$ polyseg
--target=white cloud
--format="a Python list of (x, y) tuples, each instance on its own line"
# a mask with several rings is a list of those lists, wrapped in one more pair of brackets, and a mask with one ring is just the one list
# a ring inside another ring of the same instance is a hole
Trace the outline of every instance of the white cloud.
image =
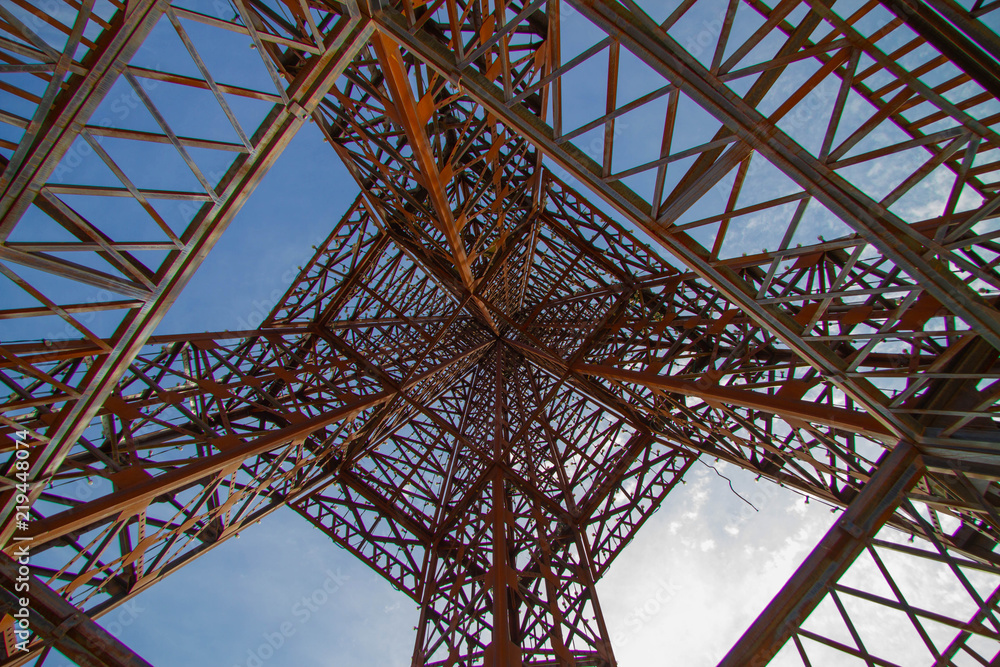
[(625, 644), (613, 644), (620, 667), (660, 664), (667, 646), (674, 664), (714, 666), (780, 588), (836, 517), (818, 503), (805, 504), (800, 496), (766, 482), (755, 483), (751, 474), (731, 467), (724, 473), (733, 480), (734, 487), (761, 509), (757, 513), (731, 493), (727, 482), (706, 468), (693, 470), (686, 486), (678, 487), (613, 565), (598, 587), (605, 616), (612, 627), (648, 598), (648, 573), (665, 573), (676, 589), (669, 603), (646, 618), (638, 629), (632, 629)]

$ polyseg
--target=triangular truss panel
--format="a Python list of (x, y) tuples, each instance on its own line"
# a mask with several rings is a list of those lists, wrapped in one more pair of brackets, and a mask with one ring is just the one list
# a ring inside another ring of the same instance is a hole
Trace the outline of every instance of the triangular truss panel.
[[(43, 11), (27, 1), (0, 6), (0, 384), (0, 539), (0, 631), (17, 638), (0, 665), (46, 664), (55, 649), (81, 665), (148, 665), (94, 621), (282, 506), (292, 509), (420, 605), (413, 666), (617, 665), (596, 585), (636, 533), (701, 458), (723, 461), (844, 510), (832, 528), (722, 661), (726, 667), (768, 664), (994, 664), (1000, 655), (1000, 489), (998, 249), (1000, 126), (1000, 3), (983, 0), (686, 0), (676, 3), (587, 0), (235, 0), (220, 16), (195, 1), (63, 2)], [(257, 330), (155, 336), (156, 325), (283, 149), (304, 123), (314, 122), (361, 192)], [(31, 550), (30, 631), (13, 635), (17, 568), (26, 544)]]

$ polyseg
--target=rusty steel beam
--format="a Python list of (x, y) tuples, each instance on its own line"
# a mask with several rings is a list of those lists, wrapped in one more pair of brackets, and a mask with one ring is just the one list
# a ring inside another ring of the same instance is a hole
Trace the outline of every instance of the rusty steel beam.
[(790, 420), (801, 420), (823, 424), (861, 434), (879, 440), (885, 440), (892, 435), (883, 425), (869, 415), (862, 412), (819, 404), (808, 400), (790, 399), (777, 394), (760, 394), (749, 390), (717, 385), (711, 386), (707, 383), (674, 379), (650, 372), (635, 371), (602, 365), (586, 364), (574, 364), (571, 369), (583, 374), (621, 382), (626, 382), (682, 395), (696, 397), (711, 403), (743, 406)]
[[(89, 369), (86, 380), (87, 390), (82, 397), (59, 413), (59, 422), (45, 444), (33, 453), (32, 478), (47, 478), (55, 471), (117, 382), (208, 253), (288, 144), (373, 31), (373, 25), (351, 17), (340, 24), (341, 32), (331, 39), (326, 51), (313, 59), (289, 87), (290, 101), (287, 106), (278, 105), (269, 113), (254, 141), (258, 150), (237, 160), (222, 181), (223, 186), (218, 203), (205, 204), (186, 232), (184, 249), (175, 253), (168, 269), (163, 272), (155, 291), (144, 308), (129, 319), (128, 324), (117, 332), (116, 346)], [(14, 494), (4, 491), (0, 516), (4, 517), (4, 528), (0, 535), (6, 541), (13, 532), (12, 514)]]
[(919, 480), (923, 472), (923, 465), (917, 450), (910, 443), (900, 442), (883, 460), (875, 474), (772, 601), (720, 662), (718, 667), (763, 667), (775, 656), (796, 629), (822, 600), (822, 592), (841, 577), (887, 520), (891, 517), (909, 489)]
[[(53, 636), (112, 609), (281, 506), (289, 506), (421, 605), (412, 665), (615, 665), (615, 657), (596, 591), (597, 581), (700, 456), (716, 457), (848, 510), (727, 658), (726, 665), (766, 663), (788, 640), (819, 637), (801, 623), (825, 596), (851, 595), (913, 614), (906, 601), (881, 600), (838, 581), (861, 551), (879, 546), (878, 527), (903, 528), (988, 569), (1000, 529), (994, 401), (999, 398), (997, 297), (978, 297), (959, 271), (1000, 290), (992, 253), (998, 233), (977, 223), (996, 215), (994, 118), (971, 116), (995, 91), (995, 38), (976, 14), (947, 0), (890, 0), (918, 30), (895, 54), (882, 54), (879, 33), (869, 39), (823, 0), (730, 2), (725, 24), (749, 8), (765, 25), (736, 45), (724, 27), (710, 68), (672, 41), (672, 29), (701, 0), (683, 2), (658, 26), (631, 2), (568, 1), (605, 32), (586, 53), (562, 63), (559, 1), (409, 2), (286, 3), (292, 18), (257, 0), (238, 0), (230, 22), (181, 7), (165, 11), (203, 79), (129, 66), (127, 52), (104, 69), (109, 83), (117, 62), (130, 82), (142, 77), (206, 91), (228, 112), (222, 93), (276, 104), (257, 133), (238, 142), (112, 128), (29, 129), (9, 169), (30, 163), (37, 140), (39, 209), (76, 237), (72, 244), (33, 239), (0, 248), (3, 259), (129, 294), (108, 304), (56, 303), (0, 311), (0, 322), (55, 314), (68, 321), (92, 311), (128, 313), (114, 336), (0, 345), (0, 379), (14, 390), (0, 437), (13, 465), (14, 429), (39, 435), (31, 463), (36, 515), (23, 535), (54, 565), (37, 571), (81, 616), (59, 616)], [(257, 330), (151, 337), (155, 324), (304, 119), (311, 117), (364, 191)], [(217, 191), (202, 178), (205, 193), (45, 183), (71, 133), (129, 141), (222, 151), (234, 158)], [(198, 202), (199, 213), (174, 243), (115, 243), (58, 199), (62, 196), (164, 196)], [(184, 32), (181, 19), (249, 37), (277, 90), (265, 93), (215, 81)], [(616, 121), (656, 100), (667, 103), (659, 159), (615, 172)], [(827, 78), (839, 85), (838, 100), (815, 158), (778, 122)], [(914, 149), (927, 160), (881, 201), (839, 170)], [(563, 97), (595, 56), (607, 57), (606, 99), (583, 126), (564, 133)], [(909, 225), (888, 209), (937, 167), (957, 180), (941, 216)], [(796, 209), (779, 250), (726, 251), (739, 219), (788, 205)], [(850, 225), (846, 236), (792, 249), (798, 219), (816, 201)], [(546, 171), (551, 158), (679, 260), (664, 257)], [(792, 180), (796, 192), (748, 203), (751, 161), (765, 159)], [(922, 71), (886, 63), (926, 44), (942, 52), (927, 68), (950, 62), (967, 70), (931, 87)], [(625, 104), (623, 46), (662, 78), (662, 87)], [(848, 94), (857, 94), (875, 110), (853, 136), (835, 144)], [(677, 151), (686, 105), (712, 126), (708, 143)], [(125, 280), (45, 254), (87, 250), (128, 276)], [(903, 141), (850, 152), (883, 120), (903, 130)], [(815, 74), (788, 93), (775, 87), (787, 70), (815, 65)], [(731, 174), (736, 179), (719, 206), (702, 214), (696, 206)], [(767, 40), (779, 48), (771, 60), (744, 66), (742, 59)], [(69, 486), (95, 475), (99, 497), (79, 501)], [(159, 270), (136, 261), (138, 250), (170, 251)], [(985, 201), (978, 209), (955, 212), (965, 185)], [(641, 174), (657, 180), (651, 199), (624, 183)], [(74, 84), (102, 71), (58, 64)], [(593, 129), (604, 135), (601, 152), (574, 144)], [(999, 593), (980, 602), (973, 624), (985, 624)], [(958, 634), (941, 659), (967, 647), (961, 622), (950, 622)], [(666, 173), (690, 157), (691, 165), (668, 191)], [(989, 92), (952, 95), (969, 76)], [(49, 626), (38, 626), (31, 660), (43, 650)], [(780, 92), (785, 97), (770, 117), (757, 108)], [(961, 521), (958, 531), (944, 531), (936, 510)], [(66, 90), (84, 116), (91, 98)], [(911, 501), (929, 509), (931, 524), (909, 509)], [(933, 132), (924, 128), (944, 118), (958, 126)], [(913, 114), (924, 98), (935, 113)]]
[[(0, 610), (17, 618), (24, 618), (23, 609), (29, 610), (25, 622), (25, 631), (29, 628), (34, 634), (82, 667), (152, 667), (149, 663), (33, 575), (15, 549), (14, 558), (0, 551)], [(23, 581), (29, 588), (25, 594), (21, 587)], [(23, 553), (28, 553), (29, 547), (23, 547)]]
[(474, 282), (466, 250), (446, 192), (447, 179), (443, 178), (424, 129), (428, 119), (427, 111), (422, 115), (410, 85), (398, 46), (381, 31), (376, 31), (373, 41), (382, 70), (386, 78), (400, 122), (413, 149), (425, 186), (429, 193), (438, 217), (435, 221), (446, 235), (455, 263), (463, 283), (471, 293), (474, 289)]
[[(397, 113), (396, 119), (402, 126), (413, 150), (423, 184), (428, 191), (437, 216), (434, 222), (446, 236), (452, 259), (467, 293), (474, 294), (477, 283), (472, 273), (470, 260), (462, 235), (461, 221), (456, 220), (446, 190), (450, 178), (442, 173), (428, 139), (425, 128), (433, 108), (427, 108), (426, 102), (432, 102), (429, 96), (417, 101), (411, 88), (398, 46), (393, 40), (380, 31), (375, 31), (372, 40)], [(491, 329), (496, 330), (496, 326), (491, 316), (476, 296), (472, 303)]]
[(972, 13), (967, 10), (954, 0), (927, 0), (927, 4), (947, 19), (989, 53), (995, 60), (1000, 61), (1000, 38), (995, 29), (991, 29), (985, 21), (979, 19)]
[(513, 574), (510, 570), (506, 533), (507, 529), (505, 482), (501, 469), (496, 467), (490, 482), (492, 501), (489, 520), (492, 524), (492, 559), (489, 586), (493, 603), (493, 624), (491, 638), (484, 656), (484, 664), (493, 667), (520, 667), (522, 663), (521, 651), (511, 638), (511, 625), (517, 622), (517, 614), (510, 609), (513, 593), (509, 588)]
[(488, 520), (491, 525), (492, 559), (489, 577), (489, 589), (493, 601), (492, 610), (493, 624), (490, 643), (485, 647), (484, 664), (493, 667), (520, 667), (522, 660), (520, 649), (514, 642), (511, 633), (512, 627), (516, 627), (517, 611), (511, 608), (514, 593), (509, 588), (515, 577), (509, 564), (510, 552), (507, 542), (508, 523), (507, 494), (505, 487), (505, 476), (499, 464), (506, 458), (509, 448), (504, 431), (504, 415), (507, 410), (504, 370), (504, 346), (496, 346), (494, 358), (495, 373), (492, 456), (494, 460), (494, 466), (489, 485), (491, 501)]
[(399, 15), (385, 10), (374, 16), (380, 27), (391, 34), (395, 40), (427, 62), (436, 70), (447, 75), (470, 96), (527, 139), (550, 158), (671, 251), (697, 274), (711, 283), (730, 301), (778, 337), (792, 350), (822, 372), (898, 437), (920, 438), (917, 425), (892, 413), (880, 391), (863, 379), (845, 381), (846, 364), (827, 347), (803, 339), (801, 326), (787, 314), (772, 306), (759, 303), (748, 287), (732, 268), (710, 262), (706, 251), (686, 234), (673, 232), (659, 225), (651, 215), (650, 206), (619, 181), (609, 182), (602, 177), (600, 167), (583, 152), (568, 142), (556, 142), (552, 129), (523, 105), (507, 103), (497, 87), (474, 69), (458, 67), (451, 54), (422, 30), (408, 31)]
[(303, 438), (323, 427), (350, 417), (363, 409), (382, 404), (392, 399), (392, 393), (385, 391), (364, 398), (300, 423), (274, 431), (250, 442), (238, 444), (217, 454), (199, 459), (190, 465), (179, 467), (171, 471), (86, 504), (34, 522), (25, 534), (38, 544), (49, 542), (69, 533), (86, 528), (106, 518), (138, 513), (154, 498), (238, 466), (243, 460), (270, 450), (281, 444)]
[(104, 31), (98, 40), (98, 46), (88, 57), (86, 73), (71, 78), (66, 89), (57, 96), (50, 108), (40, 108), (28, 131), (29, 142), (23, 142), (5, 169), (0, 184), (0, 241), (5, 241), (57, 166), (64, 155), (130, 60), (170, 4), (165, 0), (141, 0), (128, 3), (126, 8), (117, 12), (110, 29)]
[[(921, 0), (880, 0), (882, 4), (914, 31), (951, 60), (995, 98), (1000, 99), (1000, 40), (989, 28), (969, 16), (965, 10), (950, 0), (934, 0), (927, 4)], [(956, 29), (937, 12), (941, 13), (962, 30)]]
[(706, 110), (733, 130), (738, 136), (824, 204), (839, 217), (895, 261), (898, 266), (920, 281), (925, 289), (995, 347), (1000, 349), (1000, 317), (993, 306), (932, 257), (941, 252), (917, 234), (901, 219), (842, 178), (826, 165), (803, 150), (773, 123), (739, 97), (725, 93), (725, 86), (696, 59), (688, 54), (647, 15), (604, 0), (569, 0), (581, 13), (615, 38), (656, 71), (673, 82)]

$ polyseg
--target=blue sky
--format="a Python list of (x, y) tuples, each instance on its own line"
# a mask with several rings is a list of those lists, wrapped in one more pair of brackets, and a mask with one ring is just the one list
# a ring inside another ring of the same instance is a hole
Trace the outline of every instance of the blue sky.
[[(307, 664), (408, 666), (418, 614), (413, 603), (290, 510), (282, 510), (221, 545), (101, 621), (154, 665), (289, 666)], [(828, 508), (730, 467), (719, 467), (760, 511), (753, 511), (730, 491), (728, 483), (700, 463), (648, 522), (597, 587), (621, 666), (650, 664), (715, 665), (837, 517)], [(307, 124), (296, 136), (195, 275), (158, 328), (160, 334), (241, 329), (256, 326), (288, 286), (297, 271), (358, 194), (357, 185), (312, 124)], [(663, 116), (653, 104), (619, 120), (615, 170), (651, 159), (647, 117)], [(603, 79), (592, 77), (565, 88), (566, 130), (582, 124), (603, 109)], [(582, 17), (564, 14), (564, 41), (568, 55), (604, 37)], [(623, 78), (620, 105), (663, 83), (622, 54), (631, 76)], [(748, 183), (747, 192), (775, 196), (788, 180), (763, 164)], [(162, 23), (135, 63), (157, 67), (156, 50), (180, 48)], [(715, 9), (703, 2), (687, 20), (692, 45), (726, 3), (720, 0)], [(173, 123), (188, 123), (187, 132), (198, 134), (197, 99), (175, 100)], [(846, 228), (820, 213), (802, 225), (811, 243), (818, 232), (834, 237)], [(732, 252), (776, 246), (776, 242), (749, 227)], [(98, 114), (134, 107), (120, 81)], [(692, 145), (710, 138), (718, 125), (707, 117), (686, 136)], [(201, 44), (215, 67), (223, 65), (228, 44)], [(699, 218), (726, 201), (709, 196), (692, 209), (689, 219)], [(575, 142), (596, 157), (601, 153), (600, 130)], [(820, 105), (785, 129), (792, 134), (811, 122)], [(255, 104), (235, 108), (252, 129)], [(150, 121), (140, 113), (125, 112), (137, 130)], [(242, 77), (244, 85), (268, 86), (258, 73)], [(79, 172), (98, 179), (99, 165), (90, 160)], [(182, 165), (176, 172), (179, 186), (192, 187)], [(637, 190), (648, 185), (649, 173), (630, 182)], [(157, 161), (145, 166), (160, 175), (169, 172)], [(213, 168), (207, 155), (199, 155), (207, 172)], [(226, 119), (212, 118), (214, 129)]]
[(307, 123), (298, 133), (198, 270), (158, 328), (159, 334), (255, 328), (277, 302), (298, 274), (298, 267), (305, 264), (315, 252), (311, 246), (321, 243), (357, 196), (359, 189), (341, 161), (312, 123)]
[[(312, 664), (408, 666), (419, 612), (411, 601), (291, 510), (282, 510), (211, 551), (102, 619), (101, 623), (154, 665), (254, 667), (255, 660), (272, 667)], [(834, 517), (815, 502), (806, 517), (802, 498), (732, 468), (726, 472), (745, 496), (762, 510), (759, 514), (745, 506), (712, 471), (697, 465), (688, 484), (679, 488), (653, 516), (598, 587), (621, 665), (639, 665), (663, 653), (665, 636), (676, 655), (685, 655), (686, 664), (714, 664), (780, 586)], [(164, 318), (158, 334), (223, 330), (255, 326), (287, 287), (291, 279), (357, 195), (357, 185), (312, 124), (307, 124), (290, 144)], [(737, 563), (752, 567), (759, 549), (783, 545), (783, 557), (768, 565), (767, 577), (746, 579)], [(322, 598), (332, 577), (343, 581), (314, 612), (302, 605), (302, 596)], [(669, 591), (669, 603), (659, 604), (661, 591)]]
[[(254, 656), (270, 667), (291, 667), (304, 664), (408, 666), (419, 612), (408, 598), (292, 512), (283, 510), (214, 549), (101, 621), (156, 667), (172, 665), (254, 667)], [(731, 493), (727, 483), (700, 464), (646, 525), (597, 586), (619, 662), (624, 667), (650, 664), (715, 665), (789, 576), (836, 516), (815, 500), (806, 506), (802, 497), (729, 467), (721, 470), (733, 479), (737, 489), (761, 510), (756, 513)], [(334, 586), (338, 577), (344, 581), (313, 613), (301, 601)], [(291, 629), (286, 642), (273, 639)], [(661, 662), (668, 651), (673, 661)]]
[(134, 610), (126, 606), (108, 615), (102, 623), (112, 630), (122, 627), (117, 636), (154, 665), (204, 665), (252, 667), (258, 662), (269, 665), (408, 665), (417, 614), (415, 605), (350, 554), (333, 545), (330, 540), (291, 510), (279, 510), (265, 521), (215, 549), (134, 599)]
[[(170, 665), (252, 667), (254, 654), (270, 667), (291, 667), (305, 664), (409, 666), (418, 613), (414, 603), (291, 511), (279, 511), (261, 524), (246, 530), (136, 598), (134, 607), (114, 612), (103, 620), (104, 626), (120, 630), (119, 637), (157, 667)], [(748, 509), (710, 469), (698, 465), (682, 490), (669, 497), (597, 586), (621, 666), (646, 665), (670, 652), (678, 665), (714, 665), (814, 545), (835, 515), (815, 501), (806, 506), (801, 497), (730, 468), (726, 473), (761, 512)], [(301, 599), (316, 593), (331, 578), (327, 571), (348, 577), (341, 587), (305, 621)], [(268, 638), (281, 633), (282, 623), (290, 623), (295, 634), (268, 658)]]
[[(368, 665), (409, 665), (418, 614), (415, 604), (293, 512), (282, 510), (190, 564), (103, 619), (102, 623), (154, 665), (288, 666), (305, 664)], [(686, 664), (713, 664), (773, 594), (833, 517), (824, 509), (815, 510), (819, 522), (805, 523), (801, 498), (770, 485), (764, 494), (747, 474), (728, 472), (762, 511), (758, 515), (731, 494), (725, 482), (699, 465), (687, 486), (681, 487), (649, 522), (599, 586), (605, 613), (622, 665), (638, 665), (662, 654), (664, 636)], [(358, 186), (312, 124), (307, 124), (295, 137), (177, 300), (158, 328), (160, 334), (238, 329), (256, 326), (288, 286), (295, 275), (356, 196)], [(165, 100), (174, 88), (152, 85), (149, 94), (166, 107), (179, 131), (202, 137), (208, 122), (215, 137), (226, 119), (204, 116), (198, 99)], [(121, 80), (95, 115), (95, 122), (108, 115), (135, 129), (155, 130), (151, 119)], [(139, 155), (118, 154), (132, 172), (150, 170), (150, 176), (174, 172), (173, 188), (196, 189), (189, 171), (165, 150), (157, 150), (157, 158), (144, 165)], [(132, 63), (161, 68), (160, 55), (181, 48), (163, 21)], [(786, 556), (769, 567), (769, 576), (746, 581), (735, 563), (752, 560), (757, 548), (783, 543)], [(602, 36), (581, 17), (566, 14), (566, 53)], [(595, 109), (596, 92), (585, 86), (566, 99), (568, 129), (588, 120), (574, 117), (574, 109)], [(67, 182), (104, 182), (107, 169), (92, 155), (85, 157)], [(643, 119), (626, 118), (619, 122), (622, 148), (639, 148)], [(225, 63), (225, 50), (246, 45), (199, 43), (213, 68)], [(655, 82), (635, 76), (623, 80), (622, 101), (635, 98)], [(258, 70), (256, 77), (233, 71), (226, 80), (268, 89)], [(194, 75), (192, 64), (183, 58), (170, 60), (174, 71)], [(170, 221), (180, 205), (167, 201), (160, 212)], [(668, 591), (670, 601), (657, 606), (649, 601), (650, 581), (658, 603)], [(301, 600), (315, 596), (326, 601), (309, 610)], [(237, 108), (242, 117), (253, 118), (253, 104)], [(184, 23), (197, 41), (199, 27)]]

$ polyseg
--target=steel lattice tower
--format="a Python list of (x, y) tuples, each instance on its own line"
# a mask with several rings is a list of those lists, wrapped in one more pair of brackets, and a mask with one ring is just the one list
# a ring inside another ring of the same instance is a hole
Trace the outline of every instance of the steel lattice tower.
[[(0, 601), (8, 634), (19, 606), (17, 554), (28, 543), (32, 563), (30, 651), (9, 650), (3, 665), (22, 665), (56, 649), (82, 665), (146, 665), (94, 620), (281, 506), (295, 510), (421, 605), (412, 665), (616, 665), (595, 582), (700, 456), (720, 459), (844, 509), (835, 525), (720, 664), (765, 665), (784, 647), (805, 666), (817, 645), (872, 666), (894, 659), (868, 651), (848, 600), (861, 600), (912, 625), (936, 665), (995, 664), (1000, 650), (1000, 436), (995, 407), (1000, 390), (1000, 225), (1000, 47), (997, 0), (688, 0), (639, 4), (624, 0), (235, 0), (229, 17), (197, 1), (13, 1), (0, 5), (0, 218), (2, 438)], [(258, 329), (154, 336), (158, 322), (298, 128), (314, 121), (362, 191)], [(963, 616), (908, 599), (882, 561), (887, 553), (944, 568), (925, 593), (968, 595), (974, 612)], [(225, 122), (190, 128), (172, 120), (164, 95), (190, 96)], [(151, 120), (144, 130), (103, 111), (111, 91), (127, 89)], [(807, 618), (825, 600), (841, 611), (850, 640), (823, 635)], [(882, 576), (878, 590), (861, 590), (840, 580), (858, 558), (872, 559)], [(242, 44), (226, 70), (198, 51), (205, 34)], [(140, 171), (136, 155), (154, 162), (167, 151), (194, 185), (180, 188), (170, 169)], [(642, 126), (645, 154), (618, 136), (623, 122)], [(583, 25), (601, 37), (572, 52), (564, 46)], [(84, 153), (107, 167), (102, 178), (75, 168)], [(165, 32), (178, 44), (170, 59), (151, 59)], [(96, 481), (88, 498), (67, 491), (82, 478)], [(183, 221), (164, 215), (164, 202), (179, 203)], [(596, 84), (602, 95), (582, 101), (576, 91)], [(917, 538), (892, 540), (882, 526)], [(233, 72), (257, 71), (253, 86)], [(126, 232), (140, 218), (146, 234)], [(885, 178), (864, 177), (875, 163)]]

